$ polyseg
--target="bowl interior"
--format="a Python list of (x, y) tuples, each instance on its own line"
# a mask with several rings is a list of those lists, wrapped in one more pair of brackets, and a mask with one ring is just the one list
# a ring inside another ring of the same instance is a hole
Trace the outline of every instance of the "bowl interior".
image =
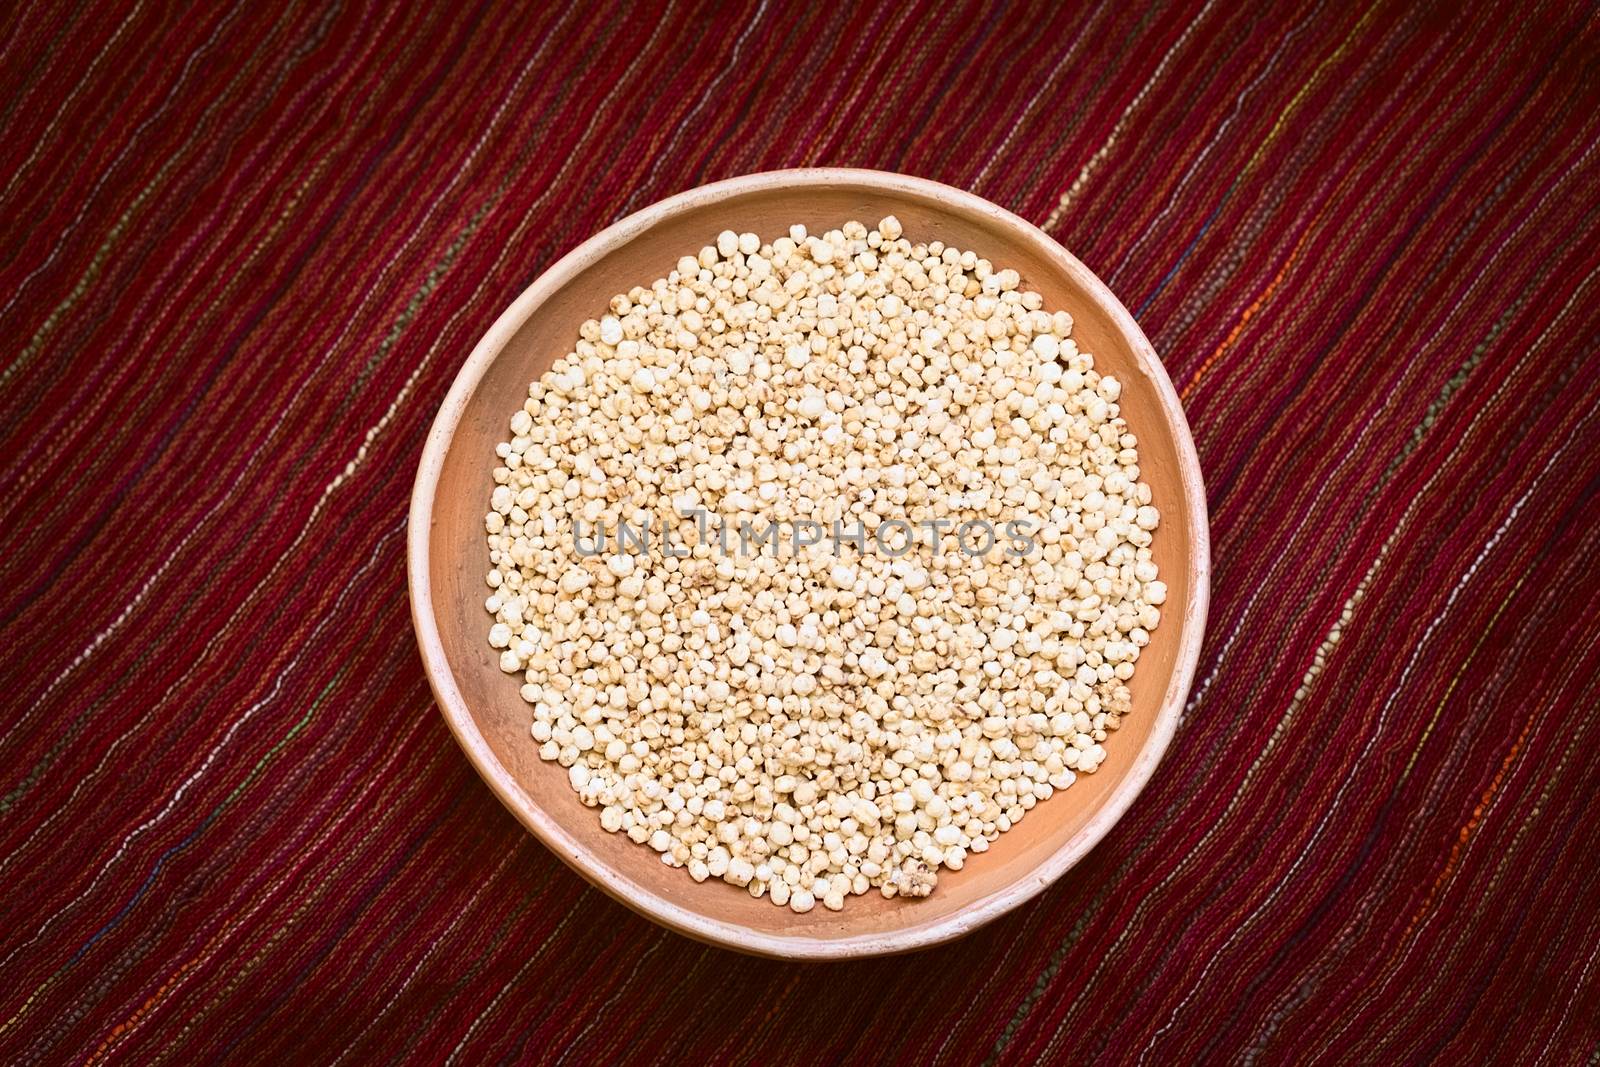
[[(951, 937), (1029, 897), (1094, 844), (1131, 800), (1165, 747), (1189, 681), (1205, 602), (1205, 522), (1186, 427), (1147, 341), (1095, 278), (1040, 233), (974, 198), (950, 195), (942, 187), (833, 172), (833, 180), (757, 183), (678, 205), (653, 217), (636, 216), (553, 270), (538, 286), (544, 298), (521, 302), (525, 320), (505, 319), (490, 336), (508, 339), (487, 357), (475, 386), (460, 400), (459, 417), (437, 468), (423, 573), (438, 644), (451, 683), (441, 685), (437, 663), (429, 663), (447, 718), (509, 808), (559, 853), (622, 901), (689, 933), (756, 951), (818, 956), (890, 951)], [(482, 522), (492, 487), (494, 449), (531, 381), (571, 347), (581, 321), (599, 315), (610, 295), (664, 276), (682, 254), (693, 254), (723, 229), (752, 230), (771, 241), (796, 221), (819, 233), (854, 218), (869, 225), (893, 212), (913, 241), (940, 240), (1020, 271), (1026, 286), (1042, 292), (1046, 307), (1072, 313), (1078, 345), (1124, 384), (1121, 410), (1139, 441), (1142, 469), (1163, 518), (1152, 549), (1170, 598), (1131, 683), (1134, 710), (1108, 739), (1103, 767), (1042, 804), (960, 872), (941, 872), (938, 889), (930, 898), (884, 900), (876, 891), (849, 899), (843, 911), (799, 915), (714, 880), (696, 885), (683, 870), (666, 868), (652, 851), (600, 828), (597, 811), (580, 804), (560, 766), (541, 762), (529, 734), (531, 708), (518, 696), (519, 677), (501, 673), (486, 637), (490, 620), (482, 608), (488, 559)]]

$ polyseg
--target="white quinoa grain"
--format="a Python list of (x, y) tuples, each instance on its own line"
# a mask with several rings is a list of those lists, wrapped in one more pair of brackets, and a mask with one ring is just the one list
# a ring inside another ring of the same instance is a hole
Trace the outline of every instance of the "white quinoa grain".
[[(871, 229), (855, 221), (819, 234), (797, 224), (771, 243), (729, 229), (656, 282), (615, 295), (510, 416), (483, 525), (491, 557), (488, 642), (532, 709), (531, 739), (611, 832), (624, 833), (697, 881), (716, 878), (799, 913), (842, 909), (849, 895), (927, 896), (942, 869), (959, 870), (1040, 802), (1104, 763), (1108, 735), (1132, 709), (1127, 685), (1168, 595), (1150, 551), (1160, 521), (1120, 408), (1121, 388), (1072, 339), (1073, 319), (973, 252), (910, 241), (892, 216)], [(708, 552), (693, 511), (725, 519), (800, 520), (862, 532), (862, 544), (833, 554), (827, 542), (793, 553)], [(575, 533), (638, 522), (646, 512), (682, 555), (654, 535), (645, 551), (580, 554)], [(1013, 556), (963, 524), (1030, 519), (1033, 550)], [(940, 519), (933, 529), (889, 528), (900, 519)]]

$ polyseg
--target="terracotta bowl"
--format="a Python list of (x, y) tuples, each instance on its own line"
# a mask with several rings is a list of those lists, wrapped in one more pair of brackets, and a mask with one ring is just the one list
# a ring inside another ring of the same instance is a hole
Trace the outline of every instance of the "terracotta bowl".
[[(585, 242), (549, 269), (503, 313), (469, 356), (437, 415), (421, 458), (410, 509), (408, 568), (412, 611), (423, 661), (441, 711), (469, 759), (504, 805), (553, 852), (601, 889), (638, 912), (687, 935), (749, 953), (803, 959), (862, 957), (925, 947), (961, 936), (1034, 897), (1082, 858), (1126, 811), (1149, 779), (1171, 738), (1194, 674), (1207, 611), (1209, 554), (1205, 496), (1191, 435), (1173, 387), (1145, 336), (1121, 303), (1094, 274), (1039, 229), (979, 197), (939, 184), (892, 173), (843, 169), (809, 169), (756, 174), (689, 190), (628, 217)], [(1152, 548), (1170, 597), (1131, 683), (1133, 711), (1107, 742), (1104, 765), (1046, 801), (959, 872), (941, 872), (936, 892), (926, 899), (884, 899), (875, 891), (850, 899), (838, 914), (819, 907), (802, 916), (713, 879), (699, 885), (623, 835), (606, 833), (569, 786), (564, 768), (541, 762), (529, 734), (533, 710), (518, 696), (519, 677), (502, 673), (487, 640), (484, 575), (489, 565), (482, 522), (493, 484), (494, 450), (530, 382), (572, 347), (581, 321), (600, 314), (611, 295), (668, 274), (680, 256), (697, 252), (722, 230), (753, 231), (770, 241), (798, 221), (817, 233), (854, 218), (870, 225), (893, 212), (913, 241), (940, 240), (1020, 271), (1025, 285), (1043, 293), (1046, 308), (1071, 312), (1079, 346), (1123, 383), (1122, 412), (1140, 441), (1141, 465), (1163, 519)]]

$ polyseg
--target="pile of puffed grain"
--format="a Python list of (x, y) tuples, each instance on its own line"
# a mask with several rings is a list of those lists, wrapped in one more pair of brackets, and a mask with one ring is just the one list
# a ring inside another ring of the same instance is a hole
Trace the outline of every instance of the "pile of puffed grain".
[[(570, 783), (608, 830), (625, 833), (699, 881), (716, 877), (795, 910), (842, 907), (848, 894), (927, 895), (942, 868), (958, 870), (1034, 806), (1107, 758), (1102, 743), (1129, 709), (1128, 681), (1166, 595), (1149, 547), (1159, 518), (1118, 405), (1120, 390), (1071, 339), (1072, 319), (972, 252), (910, 242), (893, 217), (810, 236), (800, 225), (770, 243), (729, 231), (654, 284), (615, 297), (512, 415), (488, 515), (490, 641), (505, 672), (522, 674), (540, 755), (569, 769)], [(885, 539), (898, 554), (829, 541), (797, 552), (726, 552), (696, 528), (707, 513), (731, 528), (804, 518), (847, 531), (905, 519), (918, 534)], [(656, 538), (648, 554), (580, 554), (573, 531), (649, 521), (676, 530), (668, 545), (699, 545), (681, 559)], [(957, 525), (1031, 520), (1034, 551), (968, 555), (955, 540)]]

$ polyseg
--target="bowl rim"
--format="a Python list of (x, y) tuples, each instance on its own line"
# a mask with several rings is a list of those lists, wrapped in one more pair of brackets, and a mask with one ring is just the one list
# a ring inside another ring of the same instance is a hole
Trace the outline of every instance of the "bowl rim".
[[(928, 179), (864, 168), (820, 167), (757, 172), (699, 186), (658, 201), (615, 222), (573, 248), (543, 272), (510, 305), (479, 340), (457, 374), (434, 419), (422, 451), (410, 501), (407, 536), (407, 573), (412, 620), (425, 672), (440, 712), (470, 762), (504, 806), (549, 849), (592, 884), (640, 915), (698, 940), (756, 955), (799, 960), (823, 960), (895, 954), (936, 945), (963, 936), (1040, 894), (1098, 844), (1142, 792), (1174, 735), (1197, 668), (1209, 605), (1210, 554), (1208, 516), (1201, 471), (1189, 425), (1170, 379), (1148, 339), (1122, 303), (1094, 273), (1039, 227), (975, 194)], [(612, 870), (530, 800), (478, 730), (447, 661), (431, 596), (430, 548), (436, 490), (446, 454), (469, 401), (491, 363), (538, 306), (589, 265), (668, 217), (738, 194), (779, 187), (823, 187), (865, 185), (946, 203), (1026, 233), (1105, 309), (1130, 342), (1137, 363), (1155, 387), (1163, 413), (1174, 432), (1183, 505), (1192, 529), (1187, 600), (1173, 673), (1150, 734), (1124, 778), (1079, 832), (1024, 876), (944, 918), (892, 931), (832, 938), (768, 934), (702, 914), (631, 882), (618, 885)]]

